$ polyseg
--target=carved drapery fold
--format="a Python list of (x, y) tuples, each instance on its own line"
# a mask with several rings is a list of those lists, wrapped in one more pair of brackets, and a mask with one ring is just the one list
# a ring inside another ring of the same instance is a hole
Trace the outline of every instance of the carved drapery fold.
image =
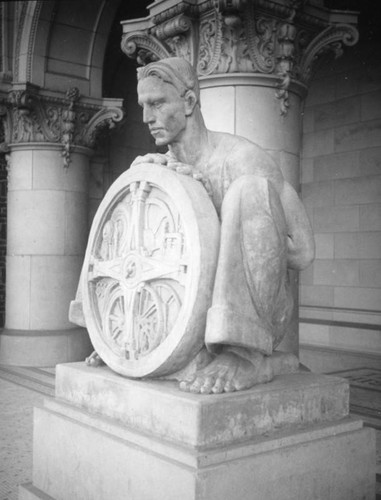
[[(292, 81), (306, 86), (311, 78), (313, 65), (323, 55), (333, 49), (337, 56), (345, 45), (354, 45), (358, 38), (357, 30), (353, 25), (340, 22), (330, 23), (327, 9), (309, 9), (309, 0), (208, 0), (190, 4), (181, 0), (174, 7), (172, 2), (168, 3), (169, 8), (165, 8), (166, 2), (162, 2), (159, 7), (152, 3), (153, 16), (145, 23), (141, 23), (139, 31), (133, 31), (133, 24), (129, 28), (129, 21), (125, 22), (123, 27), (122, 50), (130, 57), (136, 58), (141, 65), (151, 61), (173, 56), (181, 56), (188, 60), (196, 69), (200, 77), (216, 74), (246, 73), (275, 76), (274, 83), (276, 95), (280, 100), (281, 113), (286, 115), (289, 104), (289, 91)], [(356, 16), (342, 14), (336, 19), (356, 21)]]
[(78, 89), (74, 88), (69, 89), (65, 97), (42, 94), (38, 88), (30, 84), (25, 84), (20, 88), (15, 88), (11, 90), (7, 97), (2, 99), (0, 107), (0, 117), (3, 121), (5, 126), (7, 143), (34, 143), (41, 142), (62, 144), (63, 165), (69, 167), (71, 150), (76, 146), (83, 146), (89, 148), (94, 148), (98, 131), (113, 127), (123, 119), (124, 113), (119, 102), (106, 102), (106, 107), (81, 100)]

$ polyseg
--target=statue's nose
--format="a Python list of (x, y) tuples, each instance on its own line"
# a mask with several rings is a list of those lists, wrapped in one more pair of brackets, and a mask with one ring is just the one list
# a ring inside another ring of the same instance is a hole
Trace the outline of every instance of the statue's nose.
[(148, 108), (149, 107), (144, 107), (143, 110), (143, 122), (148, 124), (154, 122), (155, 120), (154, 113), (153, 115), (152, 109)]

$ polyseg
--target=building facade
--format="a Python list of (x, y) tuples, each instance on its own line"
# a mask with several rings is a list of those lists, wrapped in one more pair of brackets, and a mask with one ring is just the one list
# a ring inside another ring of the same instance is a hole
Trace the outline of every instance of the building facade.
[(314, 370), (331, 371), (349, 366), (377, 365), (381, 351), (381, 70), (379, 25), (371, 3), (276, 0), (269, 2), (261, 0), (158, 0), (133, 6), (123, 0), (1, 2), (1, 38), (0, 221), (0, 306), (4, 329), (0, 335), (0, 363), (41, 366), (82, 359), (92, 350), (86, 330), (68, 322), (68, 306), (75, 295), (91, 220), (108, 187), (136, 156), (156, 149), (143, 123), (136, 97), (136, 68), (140, 64), (172, 55), (186, 57), (197, 69), (200, 78), (202, 107), (208, 128), (242, 135), (259, 144), (278, 160), (286, 179), (302, 194), (317, 239), (316, 262), (299, 277), (292, 276), (295, 296), (299, 295), (299, 320), (296, 309), (293, 329), (283, 347), (297, 352), (300, 346), (301, 361)]

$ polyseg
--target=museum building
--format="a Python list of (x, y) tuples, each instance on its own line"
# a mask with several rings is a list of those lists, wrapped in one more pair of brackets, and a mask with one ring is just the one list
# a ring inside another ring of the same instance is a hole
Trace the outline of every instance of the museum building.
[(70, 323), (68, 313), (71, 301), (75, 298), (89, 232), (95, 212), (111, 183), (130, 166), (135, 157), (156, 150), (137, 103), (136, 69), (141, 64), (171, 56), (185, 57), (197, 68), (200, 83), (202, 111), (209, 129), (241, 135), (260, 145), (278, 161), (286, 180), (297, 189), (306, 207), (315, 236), (316, 258), (311, 266), (292, 279), (300, 307), (295, 311), (294, 330), (285, 340), (283, 348), (298, 353), (303, 364), (315, 372), (329, 372), (351, 368), (380, 366), (381, 342), (381, 10), (370, 1), (313, 0), (164, 0), (132, 2), (120, 0), (38, 0), (34, 1), (1, 2), (0, 135), (0, 319), (0, 364), (43, 367), (84, 359), (92, 349), (86, 329)]

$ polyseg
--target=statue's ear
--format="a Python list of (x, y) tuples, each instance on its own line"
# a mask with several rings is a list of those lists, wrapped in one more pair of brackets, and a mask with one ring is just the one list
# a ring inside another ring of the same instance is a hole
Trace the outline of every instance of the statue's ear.
[(195, 94), (192, 90), (187, 90), (184, 97), (185, 105), (185, 115), (188, 116), (192, 115), (194, 109), (197, 103), (197, 98)]

